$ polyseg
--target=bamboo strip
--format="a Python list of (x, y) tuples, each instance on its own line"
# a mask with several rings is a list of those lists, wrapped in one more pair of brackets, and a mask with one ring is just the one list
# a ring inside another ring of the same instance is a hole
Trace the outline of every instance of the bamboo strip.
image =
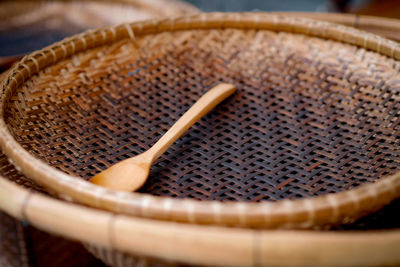
[(400, 22), (396, 19), (353, 14), (326, 13), (322, 13), (294, 12), (270, 12), (273, 14), (279, 14), (284, 16), (295, 17), (299, 17), (312, 19), (330, 22), (344, 25), (356, 28), (362, 30), (377, 34), (382, 36), (396, 41), (400, 41), (400, 36), (399, 32), (400, 28)]

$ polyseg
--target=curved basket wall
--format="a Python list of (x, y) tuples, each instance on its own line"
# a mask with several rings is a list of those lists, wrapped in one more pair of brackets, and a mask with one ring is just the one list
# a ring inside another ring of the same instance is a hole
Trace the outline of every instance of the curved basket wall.
[[(350, 222), (385, 205), (398, 196), (400, 184), (398, 172), (399, 150), (397, 146), (399, 121), (397, 80), (400, 52), (395, 43), (373, 35), (336, 25), (275, 15), (255, 14), (223, 14), (213, 13), (180, 18), (129, 24), (87, 32), (70, 38), (26, 57), (8, 75), (4, 82), (1, 101), (0, 144), (10, 160), (28, 176), (66, 198), (116, 212), (160, 219), (199, 223), (260, 227), (287, 227), (303, 228)], [(203, 120), (170, 150), (154, 168), (148, 184), (138, 193), (115, 192), (92, 185), (77, 177), (87, 178), (113, 163), (147, 149), (200, 94), (220, 81), (233, 82), (240, 91)]]

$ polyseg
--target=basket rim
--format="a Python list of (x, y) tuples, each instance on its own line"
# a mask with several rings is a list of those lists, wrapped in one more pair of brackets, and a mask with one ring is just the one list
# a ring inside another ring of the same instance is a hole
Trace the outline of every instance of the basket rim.
[(202, 13), (204, 14), (157, 20), (151, 20), (88, 31), (71, 37), (31, 54), (23, 59), (8, 73), (3, 81), (0, 99), (0, 145), (10, 161), (28, 177), (58, 193), (62, 197), (68, 200), (74, 200), (87, 205), (115, 212), (150, 218), (183, 222), (271, 228), (306, 228), (353, 221), (368, 211), (372, 212), (385, 205), (400, 195), (400, 172), (373, 183), (366, 183), (353, 190), (304, 199), (254, 203), (235, 202), (201, 201), (185, 199), (183, 200), (137, 193), (118, 192), (103, 188), (57, 170), (38, 159), (22, 148), (9, 132), (4, 120), (5, 101), (11, 94), (13, 89), (39, 71), (73, 54), (105, 44), (129, 38), (135, 41), (136, 36), (167, 31), (219, 28), (260, 29), (290, 32), (334, 40), (369, 49), (397, 60), (400, 59), (400, 48), (397, 43), (375, 35), (340, 25), (307, 19), (262, 13)]
[(400, 244), (400, 230), (352, 232), (336, 231), (276, 230), (268, 230), (246, 229), (204, 225), (198, 225), (160, 221), (117, 214), (55, 199), (22, 187), (0, 176), (0, 209), (15, 218), (27, 222), (40, 229), (62, 237), (79, 241), (87, 245), (120, 251), (133, 254), (140, 255), (178, 262), (203, 265), (222, 266), (264, 265), (283, 266), (364, 266), (395, 265), (400, 263), (400, 254), (396, 252)]

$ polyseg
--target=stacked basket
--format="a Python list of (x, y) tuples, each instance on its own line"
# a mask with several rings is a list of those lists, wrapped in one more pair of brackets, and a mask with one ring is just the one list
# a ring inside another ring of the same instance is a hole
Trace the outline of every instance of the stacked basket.
[[(183, 263), (221, 265), (374, 265), (399, 263), (400, 233), (396, 230), (377, 232), (357, 232), (265, 230), (268, 228), (327, 228), (350, 223), (388, 204), (400, 195), (400, 152), (398, 147), (400, 119), (398, 72), (400, 53), (397, 43), (354, 29), (327, 23), (278, 15), (256, 13), (215, 13), (134, 23), (91, 31), (70, 38), (27, 56), (9, 72), (3, 83), (0, 104), (0, 144), (8, 158), (25, 176), (10, 167), (9, 179), (22, 182), (32, 179), (60, 198), (98, 208), (102, 211), (63, 201), (13, 185), (4, 179), (0, 180), (2, 210), (41, 228), (88, 243), (88, 249), (111, 265), (124, 266), (137, 262), (130, 254)], [(222, 81), (235, 84), (239, 91), (199, 122), (153, 166), (149, 180), (139, 193), (121, 193), (96, 186), (84, 181), (113, 163), (147, 150), (203, 92)]]
[(82, 0), (50, 1), (30, 0), (6, 0), (0, 2), (0, 36), (2, 36), (2, 41), (0, 44), (0, 71), (4, 71), (8, 66), (16, 60), (21, 58), (22, 54), (36, 50), (59, 40), (64, 37), (79, 33), (88, 29), (104, 27), (118, 24), (129, 21), (129, 22), (162, 17), (196, 13), (199, 11), (192, 6), (183, 2), (172, 0), (153, 0), (149, 1), (139, 0), (106, 0), (102, 1)]

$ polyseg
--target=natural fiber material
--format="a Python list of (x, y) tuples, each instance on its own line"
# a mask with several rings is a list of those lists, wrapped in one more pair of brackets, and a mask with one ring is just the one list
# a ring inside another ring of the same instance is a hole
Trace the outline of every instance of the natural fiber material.
[(43, 188), (24, 176), (18, 171), (15, 168), (7, 159), (7, 158), (4, 154), (0, 153), (0, 175), (1, 175), (16, 183), (21, 186), (41, 192), (45, 192)]
[(379, 35), (383, 37), (397, 41), (400, 41), (400, 35), (399, 31), (400, 27), (400, 21), (397, 19), (395, 19), (384, 17), (369, 16), (353, 14), (333, 13), (304, 12), (273, 12), (273, 14), (280, 14), (286, 16), (307, 18), (324, 21), (345, 25)]
[[(397, 212), (399, 208), (399, 201), (395, 201), (395, 202), (382, 210), (357, 222), (356, 224), (352, 224), (348, 226), (342, 227), (345, 229), (361, 229), (365, 230), (374, 229), (383, 229), (395, 227), (399, 227)], [(90, 246), (90, 250), (105, 261), (112, 266), (132, 266), (132, 263), (140, 263), (138, 264), (148, 263), (148, 261), (143, 260), (143, 258), (132, 257), (131, 255), (123, 254), (114, 250), (106, 250), (94, 246)], [(18, 182), (28, 184), (29, 179), (20, 174), (15, 175), (19, 173), (6, 161), (5, 155), (0, 156), (0, 162), (5, 163), (0, 165), (0, 170), (2, 166), (6, 166), (2, 170), (6, 169), (8, 174), (10, 174), (10, 180), (17, 179)], [(344, 242), (348, 243), (355, 239), (353, 236), (349, 236), (349, 240)], [(315, 255), (318, 250), (317, 248), (313, 248), (313, 254)], [(370, 253), (361, 256), (365, 258), (371, 255)], [(348, 265), (352, 265), (348, 260), (343, 261)], [(369, 235), (373, 236), (372, 232), (365, 232)], [(3, 258), (4, 260), (3, 254), (0, 257), (0, 263)], [(48, 204), (42, 207), (47, 210)], [(353, 253), (352, 260), (356, 257)], [(289, 254), (293, 257), (293, 251)], [(13, 266), (20, 266), (20, 262), (18, 264)], [(11, 258), (15, 261), (18, 258)], [(57, 221), (56, 216), (53, 220)], [(334, 264), (331, 261), (331, 265), (338, 265)], [(4, 175), (4, 173), (0, 173), (0, 175)], [(379, 234), (383, 234), (382, 230)], [(0, 220), (4, 223), (3, 219)], [(336, 259), (342, 258), (341, 256)], [(372, 260), (368, 263), (371, 264)], [(133, 241), (136, 238), (132, 238)], [(306, 255), (302, 256), (306, 258)], [(316, 264), (314, 259), (314, 264)], [(391, 265), (393, 265), (392, 261)]]
[[(26, 149), (52, 166), (71, 174), (88, 178), (115, 163), (145, 151), (189, 108), (200, 95), (220, 81), (236, 84), (239, 92), (203, 119), (182, 139), (178, 141), (152, 169), (151, 177), (142, 192), (185, 198), (248, 201), (291, 199), (343, 191), (394, 173), (400, 163), (400, 148), (395, 145), (399, 137), (399, 95), (388, 91), (391, 87), (385, 82), (386, 78), (398, 74), (390, 69), (392, 62), (385, 63), (385, 58), (350, 46), (291, 34), (235, 30), (198, 30), (144, 37), (137, 45), (144, 47), (140, 52), (132, 41), (123, 41), (99, 51), (94, 50), (58, 64), (32, 80), (16, 92), (5, 113), (6, 122), (15, 139)], [(371, 65), (379, 60), (380, 65)]]
[(130, 254), (119, 251), (112, 250), (90, 244), (84, 244), (85, 248), (91, 253), (100, 259), (109, 266), (118, 267), (131, 267), (138, 266), (161, 267), (170, 267), (187, 266), (184, 264), (180, 264), (176, 262), (167, 260), (161, 261), (163, 260), (148, 257), (140, 256), (134, 256)]
[[(215, 223), (269, 227), (308, 227), (316, 225), (347, 223), (386, 204), (398, 195), (399, 175), (353, 190), (357, 186), (395, 173), (399, 165), (400, 150), (397, 146), (399, 123), (397, 80), (398, 62), (391, 58), (399, 55), (395, 44), (375, 36), (334, 25), (277, 16), (242, 14), (211, 14), (189, 18), (134, 24), (91, 33), (60, 43), (17, 66), (5, 84), (6, 93), (4, 118), (8, 129), (22, 147), (48, 164), (70, 174), (87, 178), (116, 162), (145, 150), (206, 90), (221, 81), (235, 83), (239, 92), (217, 108), (171, 148), (152, 170), (151, 176), (142, 193), (193, 199), (252, 201), (306, 198), (300, 202), (290, 201), (257, 204), (180, 201), (167, 198), (152, 198), (147, 195), (116, 193), (92, 186), (55, 171), (32, 158), (5, 138), (1, 140), (5, 151), (26, 174), (54, 189), (85, 203), (116, 211), (157, 218), (204, 223)], [(17, 84), (47, 64), (52, 64), (13, 91)], [(101, 41), (113, 42), (104, 46), (88, 49)], [(375, 50), (385, 55), (354, 46), (354, 43)], [(322, 198), (309, 199), (309, 196), (328, 194)], [(61, 60), (67, 54), (74, 54), (72, 58)], [(337, 39), (345, 43), (325, 39)]]
[(89, 29), (109, 26), (117, 24), (154, 18), (192, 14), (198, 13), (197, 9), (189, 4), (184, 2), (173, 0), (104, 0), (100, 1), (86, 0), (65, 0), (61, 1), (57, 0), (52, 1), (30, 0), (2, 0), (0, 4), (0, 35), (2, 38), (0, 45), (0, 72), (10, 68), (13, 63), (22, 58), (23, 54), (39, 49), (63, 38), (83, 31)]
[(47, 28), (53, 29), (64, 25), (66, 31), (71, 30), (66, 27), (85, 29), (113, 25), (129, 21), (137, 21), (157, 17), (164, 17), (181, 15), (186, 14), (193, 14), (199, 12), (196, 8), (189, 4), (178, 0), (106, 0), (101, 1), (85, 0), (39, 1), (41, 0), (5, 0), (0, 3), (0, 15), (3, 19), (0, 23), (0, 31), (6, 31), (22, 29), (34, 25), (41, 26)]
[(16, 220), (0, 211), (0, 266), (9, 267), (25, 267), (29, 266), (28, 261), (28, 257), (26, 249), (26, 244), (21, 232), (21, 227)]
[[(374, 230), (379, 230), (400, 229), (400, 219), (397, 215), (397, 212), (400, 207), (400, 198), (391, 203), (380, 210), (376, 212), (364, 217), (351, 224), (327, 228), (330, 230), (356, 230), (363, 231)], [(55, 196), (47, 194), (42, 187), (34, 183), (28, 178), (20, 172), (16, 170), (14, 166), (8, 162), (6, 156), (0, 152), (0, 176), (6, 177), (10, 181), (22, 187), (35, 192), (46, 195), (50, 197), (55, 198)], [(4, 222), (7, 223), (7, 217), (5, 216)], [(11, 221), (10, 223), (7, 225), (11, 225)], [(10, 230), (5, 232), (11, 232)]]
[[(22, 257), (21, 249), (18, 237), (17, 221), (7, 216), (0, 213), (0, 247), (3, 246), (0, 255), (0, 263), (6, 266), (21, 266), (21, 260), (27, 259), (27, 256)], [(366, 230), (380, 230), (381, 233), (392, 228), (400, 228), (400, 222), (397, 215), (400, 204), (399, 200), (394, 202), (380, 211), (360, 220), (353, 224), (342, 227), (336, 230), (363, 230), (367, 233), (372, 233)], [(96, 245), (84, 244), (88, 250), (110, 266), (136, 266), (140, 264), (163, 266), (180, 265), (168, 261), (140, 256), (122, 252), (114, 249), (106, 249)], [(73, 259), (64, 257), (58, 258), (62, 250), (67, 248), (69, 253), (76, 252), (76, 247), (67, 246), (70, 244), (62, 246), (63, 240), (58, 240), (54, 237), (47, 237), (36, 230), (35, 235), (43, 235), (36, 238), (38, 248), (43, 249), (43, 245), (40, 246), (39, 237), (43, 242), (43, 236), (47, 239), (44, 247), (49, 246), (51, 243), (56, 242), (55, 246), (51, 245), (52, 249), (57, 246), (56, 252), (52, 252), (53, 259), (36, 258), (37, 261), (42, 263), (60, 261), (64, 264)], [(5, 167), (0, 170), (0, 175), (8, 174), (7, 179), (11, 181), (27, 185), (29, 180), (17, 171), (13, 166), (6, 162), (4, 163), (5, 156), (1, 154), (0, 158)], [(48, 198), (49, 203), (40, 206), (46, 211), (51, 207), (50, 202), (55, 200)], [(59, 220), (66, 220), (56, 216), (50, 217), (53, 222)], [(57, 234), (65, 235), (69, 232), (57, 232)], [(44, 230), (50, 231), (48, 228), (43, 229), (40, 225), (36, 225)], [(29, 200), (25, 205), (29, 206)], [(86, 240), (82, 236), (80, 240)], [(27, 188), (26, 190), (36, 190)], [(352, 236), (347, 237), (352, 240)], [(74, 217), (72, 214), (69, 218)]]
[[(0, 266), (10, 266), (21, 267), (21, 260), (27, 259), (24, 243), (18, 242), (22, 237), (18, 237), (18, 221), (13, 219), (6, 215), (0, 213)], [(400, 207), (400, 201), (397, 200), (381, 210), (357, 221), (352, 224), (329, 229), (331, 230), (348, 230), (353, 231), (355, 230), (367, 232), (373, 230), (383, 230), (400, 229), (400, 221), (398, 215), (398, 211)], [(106, 249), (96, 245), (84, 244), (88, 250), (110, 266), (136, 266), (140, 264), (163, 266), (180, 265), (159, 259), (156, 259), (125, 253), (112, 249)], [(76, 246), (73, 246), (62, 239), (61, 240), (51, 236), (47, 236), (36, 230), (34, 233), (36, 237), (36, 245), (42, 250), (40, 255), (44, 254), (43, 250), (49, 247), (55, 250), (47, 259), (39, 258), (35, 258), (38, 262), (45, 263), (62, 261), (63, 266), (72, 261), (71, 257), (67, 258), (63, 257), (59, 258), (61, 254), (65, 255), (65, 249), (67, 249), (69, 254), (79, 252)], [(0, 153), (0, 176), (7, 177), (7, 180), (11, 181), (20, 185), (28, 190), (35, 191), (39, 190), (42, 195), (44, 193), (38, 185), (32, 183), (29, 179), (19, 172), (7, 161), (5, 156)], [(45, 237), (46, 246), (40, 245)], [(43, 205), (43, 209), (48, 209), (48, 205)], [(66, 233), (57, 233), (63, 235)], [(55, 220), (54, 216), (51, 220)]]
[(89, 248), (106, 262), (119, 266), (131, 266), (127, 263), (145, 262), (142, 256), (136, 258), (131, 255), (143, 255), (147, 257), (189, 264), (220, 266), (240, 265), (245, 266), (253, 265), (308, 266), (395, 266), (399, 264), (400, 258), (397, 252), (400, 244), (400, 231), (396, 230), (386, 231), (340, 232), (296, 231), (279, 231), (229, 228), (212, 226), (203, 226), (159, 221), (115, 214), (57, 200), (25, 189), (16, 185), (0, 176), (0, 208), (18, 219), (26, 221), (38, 228), (70, 238), (93, 244)]

